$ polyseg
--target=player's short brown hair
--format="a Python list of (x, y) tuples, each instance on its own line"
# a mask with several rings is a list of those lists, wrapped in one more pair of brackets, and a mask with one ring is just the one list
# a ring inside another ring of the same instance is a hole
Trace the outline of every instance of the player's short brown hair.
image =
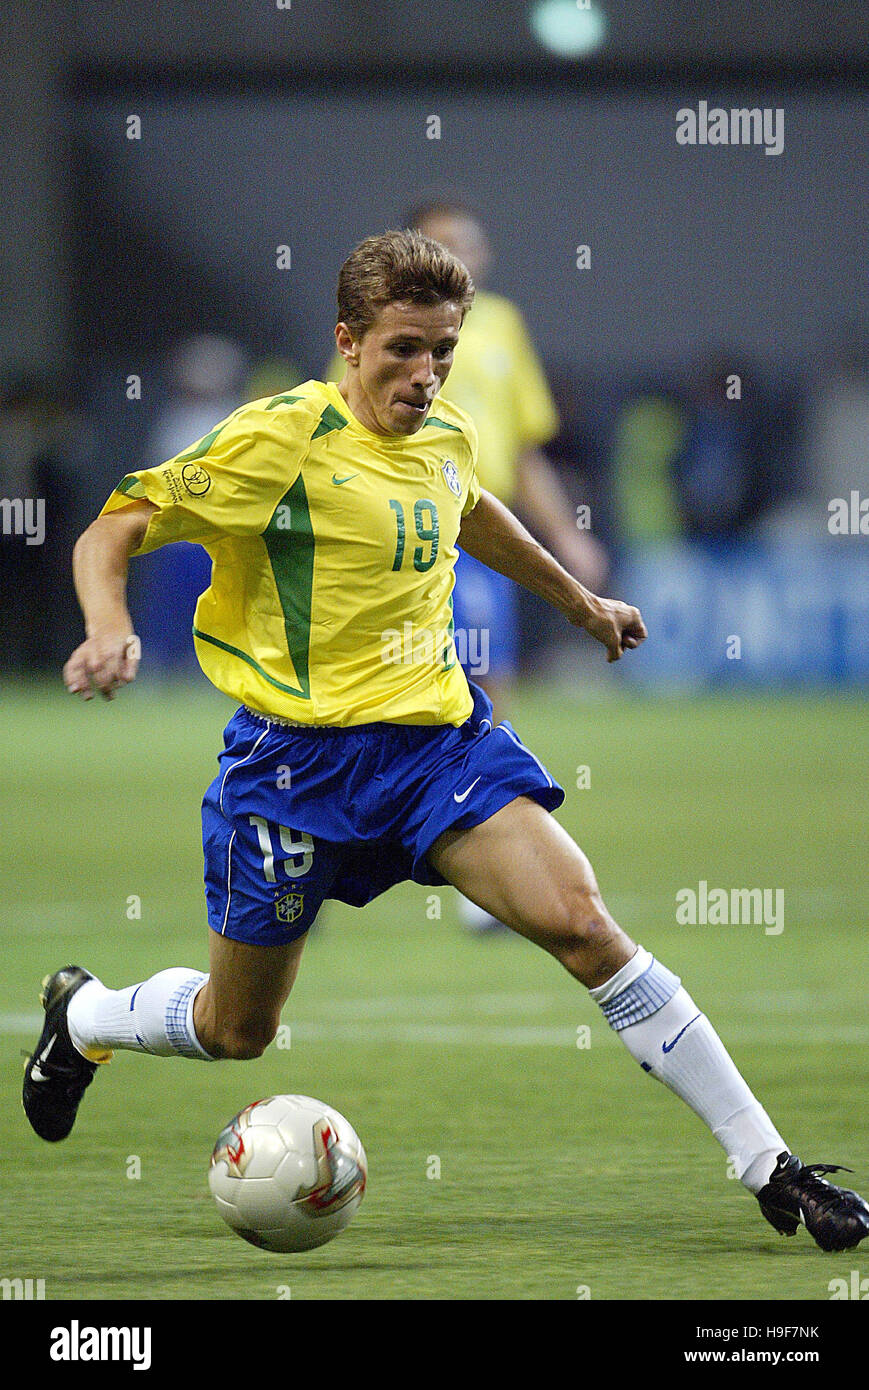
[(345, 323), (359, 341), (375, 321), (381, 308), (397, 301), (431, 304), (452, 301), (460, 307), (463, 317), (472, 304), (475, 292), (472, 279), (465, 266), (441, 244), (414, 230), (388, 230), (365, 239), (357, 245), (344, 262), (339, 274), (337, 294), (339, 322)]

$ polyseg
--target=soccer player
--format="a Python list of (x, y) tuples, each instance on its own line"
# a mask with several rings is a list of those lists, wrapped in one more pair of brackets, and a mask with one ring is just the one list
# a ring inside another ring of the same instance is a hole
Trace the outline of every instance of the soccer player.
[(368, 238), (352, 251), (339, 273), (336, 343), (348, 366), (340, 385), (309, 381), (285, 394), (244, 406), (167, 464), (125, 477), (76, 546), (73, 567), (87, 635), (64, 667), (65, 686), (75, 695), (108, 697), (135, 678), (139, 653), (124, 599), (128, 558), (181, 538), (203, 544), (213, 559), (212, 582), (196, 607), (196, 653), (207, 677), (241, 703), (227, 727), (219, 772), (203, 799), (203, 828), (210, 973), (177, 966), (115, 991), (78, 966), (65, 966), (44, 981), (45, 1026), (25, 1070), (23, 1104), (36, 1133), (53, 1142), (68, 1136), (87, 1085), (114, 1048), (204, 1060), (257, 1057), (271, 1041), (300, 964), (306, 933), (327, 896), (362, 906), (397, 881), (450, 882), (552, 955), (586, 987), (641, 1068), (665, 1083), (705, 1121), (775, 1229), (791, 1236), (802, 1222), (825, 1250), (850, 1249), (869, 1233), (869, 1206), (823, 1177), (834, 1165), (801, 1163), (788, 1147), (677, 976), (624, 933), (604, 905), (588, 859), (550, 814), (564, 794), (506, 722), (493, 728), (488, 697), (468, 684), (449, 642), (449, 599), (456, 545), (544, 597), (618, 659), (647, 636), (639, 610), (585, 590), (476, 480), (476, 436), (469, 416), (439, 396), (474, 289), (466, 268), (440, 245), (410, 230)]

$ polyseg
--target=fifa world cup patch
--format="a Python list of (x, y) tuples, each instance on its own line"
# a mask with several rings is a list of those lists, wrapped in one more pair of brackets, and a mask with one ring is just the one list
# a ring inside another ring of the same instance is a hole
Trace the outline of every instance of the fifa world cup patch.
[(191, 463), (185, 463), (181, 473), (182, 481), (188, 493), (195, 497), (203, 496), (211, 488), (211, 475), (201, 466)]
[(275, 903), (275, 910), (277, 921), (289, 925), (300, 917), (304, 908), (304, 895), (300, 893), (288, 893), (277, 899)]
[(454, 462), (450, 459), (446, 459), (443, 464), (442, 471), (446, 482), (451, 492), (457, 497), (461, 497), (461, 482), (457, 468)]

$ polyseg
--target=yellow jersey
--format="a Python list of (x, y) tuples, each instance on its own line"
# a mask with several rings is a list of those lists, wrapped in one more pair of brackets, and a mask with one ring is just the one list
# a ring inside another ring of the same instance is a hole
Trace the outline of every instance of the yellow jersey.
[(349, 726), (378, 721), (426, 725), (463, 723), (473, 704), (452, 640), (452, 594), (460, 519), (479, 501), (476, 427), (462, 409), (438, 396), (424, 425), (412, 436), (379, 436), (357, 421), (335, 385), (310, 380), (284, 394), (243, 405), (196, 444), (160, 466), (126, 475), (106, 503), (103, 515), (145, 498), (156, 506), (137, 555), (181, 539), (202, 544), (212, 559), (211, 585), (198, 599), (194, 622), (195, 650), (202, 670), (217, 688), (258, 712), (300, 724)]
[[(559, 426), (557, 411), (541, 364), (519, 309), (505, 298), (479, 289), (461, 328), (447, 385), (449, 399), (472, 416), (479, 438), (478, 476), (480, 485), (510, 507), (515, 502), (519, 459), (530, 448), (543, 445), (555, 435)], [(330, 362), (326, 375), (331, 381), (341, 380), (346, 366), (343, 360), (337, 352)]]

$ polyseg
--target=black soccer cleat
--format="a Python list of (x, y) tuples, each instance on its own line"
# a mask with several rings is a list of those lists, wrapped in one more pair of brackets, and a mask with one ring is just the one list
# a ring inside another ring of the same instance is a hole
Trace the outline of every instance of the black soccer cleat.
[(93, 975), (78, 966), (70, 965), (43, 979), (40, 1000), (45, 1010), (45, 1022), (35, 1050), (26, 1063), (22, 1097), (25, 1113), (35, 1132), (46, 1141), (55, 1142), (66, 1138), (73, 1128), (79, 1104), (100, 1063), (110, 1060), (110, 1050), (92, 1061), (81, 1054), (71, 1042), (67, 1025), (67, 1011), (70, 999)]
[(765, 1218), (782, 1234), (792, 1237), (801, 1223), (822, 1249), (829, 1252), (854, 1249), (869, 1233), (869, 1204), (852, 1190), (841, 1188), (825, 1180), (820, 1174), (838, 1171), (852, 1171), (839, 1165), (823, 1163), (804, 1165), (797, 1156), (785, 1152), (779, 1155), (777, 1164), (768, 1182), (756, 1195)]

